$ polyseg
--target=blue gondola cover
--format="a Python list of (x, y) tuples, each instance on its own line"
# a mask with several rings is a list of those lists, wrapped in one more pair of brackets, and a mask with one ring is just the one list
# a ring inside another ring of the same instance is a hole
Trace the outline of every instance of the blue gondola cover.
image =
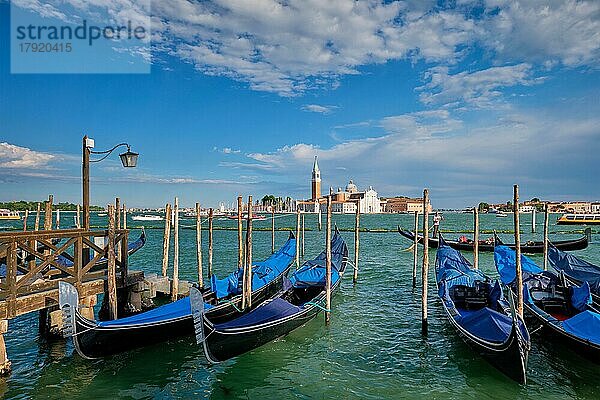
[(277, 297), (270, 301), (264, 303), (250, 312), (238, 318), (228, 322), (216, 325), (215, 328), (219, 330), (223, 329), (236, 328), (257, 325), (272, 321), (292, 315), (302, 310), (302, 308), (294, 305), (281, 298)]
[[(514, 250), (504, 245), (495, 246), (494, 255), (495, 264), (502, 282), (507, 285), (511, 284), (516, 278), (516, 271), (515, 262), (516, 254)], [(538, 274), (544, 271), (536, 265), (531, 259), (524, 255), (521, 255), (521, 261), (522, 271), (525, 273)]]
[[(290, 278), (290, 282), (294, 287), (299, 288), (318, 286), (325, 286), (326, 260), (326, 254), (324, 250), (315, 259), (305, 262)], [(335, 284), (339, 279), (339, 274), (338, 272), (342, 265), (344, 254), (346, 254), (346, 245), (340, 234), (337, 231), (332, 240), (332, 284)]]
[(480, 338), (493, 342), (504, 342), (510, 334), (512, 329), (512, 319), (505, 315), (497, 312), (489, 308), (485, 307), (476, 311), (460, 310), (460, 316), (456, 318), (458, 323), (471, 333)]
[(597, 344), (600, 344), (600, 314), (589, 311), (584, 311), (562, 322), (564, 330), (576, 336), (590, 341)]
[(573, 306), (579, 311), (583, 311), (587, 309), (587, 305), (589, 305), (593, 303), (589, 284), (587, 282), (583, 282), (583, 284), (579, 287), (573, 285), (571, 292), (571, 302)]
[(592, 292), (600, 295), (600, 267), (596, 265), (592, 264), (573, 255), (562, 251), (553, 246), (549, 246), (548, 253), (549, 264), (559, 271), (563, 271), (566, 275), (582, 282), (587, 281), (589, 284)]

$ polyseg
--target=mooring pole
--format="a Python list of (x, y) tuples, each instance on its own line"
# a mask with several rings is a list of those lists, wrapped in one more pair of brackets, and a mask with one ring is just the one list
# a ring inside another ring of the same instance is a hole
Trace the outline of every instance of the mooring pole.
[(199, 287), (202, 288), (203, 286), (203, 277), (202, 254), (202, 239), (201, 216), (201, 210), (200, 203), (196, 202), (195, 206), (196, 216), (196, 236), (197, 258), (198, 282)]
[(331, 193), (327, 198), (327, 212), (326, 235), (326, 280), (325, 284), (326, 294), (326, 300), (325, 321), (327, 325), (330, 323), (331, 311), (331, 270), (332, 266), (331, 241), (331, 228), (332, 198)]
[(80, 218), (81, 208), (79, 204), (77, 204), (76, 219), (76, 225), (77, 229), (81, 229), (81, 220)]
[(535, 207), (534, 207), (531, 212), (531, 232), (534, 233), (536, 232), (536, 211)]
[(57, 208), (56, 215), (56, 228), (57, 230), (60, 229), (60, 210), (61, 209)]
[(479, 258), (479, 213), (478, 206), (475, 206), (473, 210), (474, 224), (473, 250), (474, 254), (473, 255), (473, 268), (478, 270)]
[(543, 250), (543, 256), (544, 258), (543, 263), (543, 267), (544, 271), (546, 271), (548, 267), (548, 234), (549, 216), (548, 205), (546, 202), (544, 205), (544, 227)]
[(34, 230), (37, 231), (39, 230), (40, 219), (41, 209), (41, 204), (39, 201), (37, 204), (37, 211), (35, 219)]
[(356, 284), (358, 279), (359, 257), (359, 248), (360, 242), (359, 244), (360, 239), (359, 235), (360, 227), (360, 211), (358, 202), (356, 203), (355, 218), (355, 226), (354, 239), (355, 243), (354, 254), (354, 264), (353, 279), (353, 283)]
[(179, 206), (178, 199), (179, 198), (175, 197), (174, 204), (174, 216), (173, 214), (174, 222), (174, 253), (173, 276), (173, 281), (171, 297), (172, 301), (176, 301), (178, 298), (178, 290), (179, 282), (178, 278), (179, 268)]
[(271, 225), (271, 249), (272, 255), (275, 251), (275, 210), (273, 206), (271, 214), (272, 218)]
[(424, 189), (423, 196), (423, 209), (424, 213), (423, 226), (423, 246), (422, 279), (422, 334), (427, 336), (428, 328), (428, 269), (429, 265), (428, 250), (429, 228), (428, 220), (429, 216), (429, 193), (428, 189)]
[(237, 200), (238, 202), (238, 212), (237, 216), (238, 230), (238, 269), (242, 269), (242, 310), (246, 309), (247, 299), (247, 267), (244, 252), (243, 229), (243, 223), (242, 219), (243, 209), (243, 203), (242, 196), (238, 196)]
[(168, 202), (165, 207), (165, 225), (163, 237), (163, 248), (162, 271), (162, 276), (166, 277), (168, 273), (169, 255), (170, 238), (171, 220), (172, 213), (171, 210), (171, 206)]
[(514, 227), (515, 249), (515, 261), (517, 289), (517, 311), (520, 317), (523, 318), (523, 285), (522, 276), (521, 253), (520, 227), (519, 216), (519, 187), (515, 183), (514, 188), (513, 208), (514, 216)]
[(127, 211), (125, 203), (124, 203), (122, 207), (123, 213), (123, 221), (122, 225), (123, 229), (127, 230)]
[(321, 206), (319, 201), (317, 199), (316, 204), (318, 211), (318, 230), (321, 231), (322, 229), (322, 219)]
[(120, 198), (116, 196), (115, 200), (116, 220), (116, 229), (119, 230), (121, 229), (121, 211)]
[(300, 218), (301, 218), (300, 214), (300, 210), (298, 207), (296, 211), (297, 216), (296, 221), (296, 233), (295, 250), (296, 248), (295, 261), (296, 269), (300, 268), (299, 267), (300, 247)]
[(247, 227), (246, 238), (246, 267), (247, 271), (246, 280), (246, 287), (247, 293), (246, 297), (247, 301), (247, 307), (251, 309), (252, 299), (252, 236), (252, 221), (253, 217), (252, 202), (252, 196), (248, 196), (248, 201)]
[(418, 211), (414, 211), (414, 230), (413, 253), (413, 260), (412, 283), (412, 288), (416, 288), (417, 285), (416, 282), (418, 262), (418, 224), (419, 222)]
[(109, 203), (108, 208), (108, 235), (107, 258), (108, 262), (107, 279), (108, 300), (109, 312), (109, 319), (113, 320), (117, 318), (117, 301), (116, 278), (116, 265), (115, 242), (115, 224), (116, 220), (115, 213), (115, 209), (113, 205)]
[(302, 224), (301, 233), (302, 237), (301, 246), (301, 256), (304, 257), (305, 253), (305, 215), (303, 211), (302, 213)]
[(214, 212), (213, 208), (210, 208), (208, 217), (209, 221), (208, 228), (209, 228), (208, 241), (209, 241), (208, 246), (208, 275), (210, 279), (213, 274), (213, 232)]
[(51, 230), (52, 228), (52, 213), (53, 195), (49, 195), (48, 200), (45, 204), (44, 228), (44, 230)]
[(27, 208), (25, 211), (25, 214), (23, 222), (23, 231), (27, 231), (27, 224), (29, 215), (29, 211)]

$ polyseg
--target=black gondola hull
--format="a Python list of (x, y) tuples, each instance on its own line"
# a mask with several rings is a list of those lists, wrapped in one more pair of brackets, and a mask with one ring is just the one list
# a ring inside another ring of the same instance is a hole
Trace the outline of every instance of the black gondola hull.
[[(578, 239), (552, 242), (553, 245), (559, 249), (565, 251), (581, 250), (587, 248), (589, 243), (587, 236), (584, 236)], [(521, 251), (528, 254), (543, 253), (543, 242), (536, 241), (531, 243), (521, 243)], [(443, 241), (450, 247), (460, 251), (473, 251), (474, 245), (472, 242), (466, 243), (455, 241), (445, 240)], [(484, 252), (494, 252), (494, 244), (483, 243), (479, 243), (478, 250)], [(404, 230), (399, 227), (398, 232), (406, 238), (414, 242), (414, 235), (412, 232)], [(438, 248), (439, 242), (437, 238), (430, 238), (428, 240), (428, 246), (431, 248)], [(423, 245), (423, 237), (418, 234), (418, 243)], [(504, 244), (508, 247), (514, 249), (516, 245), (512, 244)]]

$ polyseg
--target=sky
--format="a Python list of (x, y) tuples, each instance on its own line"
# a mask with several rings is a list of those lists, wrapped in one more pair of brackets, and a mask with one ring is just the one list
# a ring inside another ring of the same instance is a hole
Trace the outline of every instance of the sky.
[[(52, 192), (56, 201), (81, 202), (81, 139), (86, 134), (95, 139), (95, 150), (105, 150), (123, 141), (140, 154), (137, 169), (123, 169), (116, 153), (91, 167), (91, 203), (105, 205), (118, 196), (131, 207), (158, 207), (178, 196), (182, 205), (232, 203), (237, 195), (310, 197), (310, 175), (314, 156), (318, 155), (324, 188), (344, 187), (351, 178), (361, 190), (372, 186), (382, 196), (420, 196), (427, 186), (435, 208), (461, 208), (484, 202), (504, 202), (512, 198), (512, 184), (520, 184), (521, 199), (536, 197), (551, 200), (600, 200), (598, 180), (600, 141), (600, 1), (452, 1), (242, 0), (145, 2), (125, 0), (13, 0), (0, 0), (0, 184), (0, 201), (44, 199)], [(135, 46), (124, 40), (99, 39), (93, 46), (78, 46), (70, 59), (63, 54), (19, 54), (15, 37), (18, 23), (27, 20), (40, 24), (79, 23), (84, 19), (108, 25), (131, 21), (148, 23), (150, 35)], [(115, 73), (113, 66), (127, 65), (124, 73)]]

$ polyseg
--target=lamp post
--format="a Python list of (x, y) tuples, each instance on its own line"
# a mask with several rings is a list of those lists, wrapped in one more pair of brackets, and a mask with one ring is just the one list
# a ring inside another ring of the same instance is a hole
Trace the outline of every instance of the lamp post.
[[(83, 138), (83, 147), (82, 152), (83, 154), (82, 171), (83, 191), (82, 189), (83, 199), (83, 230), (90, 230), (90, 206), (89, 201), (90, 197), (89, 176), (90, 163), (99, 162), (105, 159), (117, 148), (123, 146), (127, 146), (127, 151), (121, 154), (120, 157), (123, 167), (128, 168), (136, 167), (139, 153), (131, 152), (129, 143), (121, 143), (116, 145), (110, 149), (105, 151), (93, 151), (94, 145), (94, 140), (85, 135)], [(104, 156), (96, 160), (90, 160), (91, 154), (100, 154)]]

